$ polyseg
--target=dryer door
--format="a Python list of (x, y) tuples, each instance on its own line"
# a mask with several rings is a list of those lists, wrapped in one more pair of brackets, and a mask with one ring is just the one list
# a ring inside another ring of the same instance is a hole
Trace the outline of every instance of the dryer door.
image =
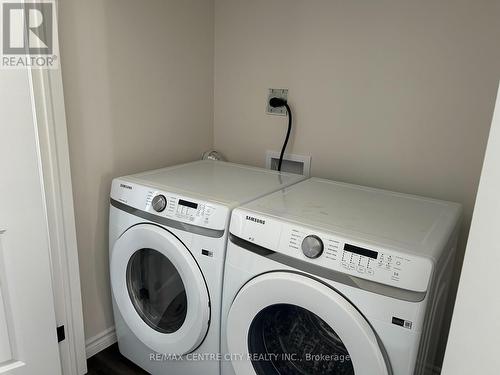
[(228, 349), (236, 374), (246, 375), (299, 374), (321, 375), (325, 374), (338, 375), (389, 375), (391, 371), (373, 330), (366, 320), (351, 303), (334, 290), (321, 282), (306, 276), (289, 272), (271, 272), (252, 279), (239, 291), (230, 308), (226, 328)]
[(158, 353), (179, 354), (189, 353), (199, 346), (207, 333), (210, 317), (209, 296), (205, 280), (199, 267), (191, 253), (175, 236), (165, 229), (151, 224), (139, 224), (128, 229), (115, 243), (110, 261), (112, 290), (117, 306), (127, 325), (144, 344)]

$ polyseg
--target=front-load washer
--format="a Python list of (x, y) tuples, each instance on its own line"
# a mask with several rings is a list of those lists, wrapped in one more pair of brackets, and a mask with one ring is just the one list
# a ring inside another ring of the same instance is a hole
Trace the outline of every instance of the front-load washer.
[(233, 211), (225, 267), (221, 338), (223, 358), (222, 374), (252, 375), (295, 374), (324, 375), (401, 375), (422, 374), (436, 359), (436, 344), (439, 340), (456, 243), (461, 208), (458, 204), (313, 178), (252, 202)]
[(196, 375), (201, 374), (215, 375), (220, 373), (220, 316), (223, 266), (230, 214), (234, 207), (302, 180), (303, 176), (289, 174), (217, 161), (206, 160), (114, 179), (111, 190), (109, 236), (110, 244), (110, 272), (115, 323), (120, 353), (152, 374)]

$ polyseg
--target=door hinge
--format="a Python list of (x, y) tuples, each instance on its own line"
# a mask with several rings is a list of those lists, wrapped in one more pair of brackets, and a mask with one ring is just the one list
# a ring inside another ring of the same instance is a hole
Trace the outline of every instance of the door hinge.
[(57, 336), (58, 342), (65, 340), (65, 329), (64, 325), (57, 327)]

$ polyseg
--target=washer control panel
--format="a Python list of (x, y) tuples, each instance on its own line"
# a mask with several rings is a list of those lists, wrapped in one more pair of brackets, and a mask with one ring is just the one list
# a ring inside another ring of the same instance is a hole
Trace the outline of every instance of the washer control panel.
[(397, 287), (421, 292), (426, 291), (432, 268), (432, 263), (427, 259), (385, 249), (372, 245), (363, 244), (355, 240), (351, 240), (334, 235), (306, 228), (284, 225), (281, 238), (277, 250), (292, 256), (301, 258), (300, 253), (296, 249), (301, 249), (303, 244), (313, 237), (317, 241), (321, 240), (325, 249), (320, 255), (313, 258), (309, 257), (305, 254), (308, 261), (332, 269), (344, 272), (351, 275)]
[(237, 209), (233, 213), (230, 230), (233, 235), (280, 253), (339, 272), (404, 289), (420, 292), (426, 292), (434, 264), (431, 260), (400, 251), (382, 248), (374, 244), (364, 243), (358, 240), (345, 237), (332, 233), (308, 227), (296, 225), (253, 213), (246, 213), (242, 210)]
[(146, 212), (173, 220), (217, 230), (224, 229), (229, 211), (227, 207), (215, 203), (203, 201), (175, 193), (162, 191), (149, 187), (127, 182), (121, 182), (115, 179), (113, 182), (111, 198), (127, 205)]

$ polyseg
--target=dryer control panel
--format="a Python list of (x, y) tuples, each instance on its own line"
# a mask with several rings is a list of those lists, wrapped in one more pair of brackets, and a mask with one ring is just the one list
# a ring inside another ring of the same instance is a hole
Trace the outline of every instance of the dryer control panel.
[(426, 292), (434, 264), (429, 259), (390, 249), (382, 248), (374, 244), (367, 243), (328, 232), (277, 220), (273, 218), (237, 209), (233, 213), (230, 230), (232, 234), (245, 240), (294, 258), (326, 268), (361, 278), (408, 290), (419, 292)]
[(180, 222), (217, 230), (224, 230), (226, 221), (229, 214), (229, 209), (222, 205), (215, 203), (203, 201), (194, 198), (171, 192), (162, 191), (154, 188), (140, 185), (126, 181), (122, 181), (115, 179), (112, 186), (111, 198), (120, 202), (128, 206), (151, 214)]

